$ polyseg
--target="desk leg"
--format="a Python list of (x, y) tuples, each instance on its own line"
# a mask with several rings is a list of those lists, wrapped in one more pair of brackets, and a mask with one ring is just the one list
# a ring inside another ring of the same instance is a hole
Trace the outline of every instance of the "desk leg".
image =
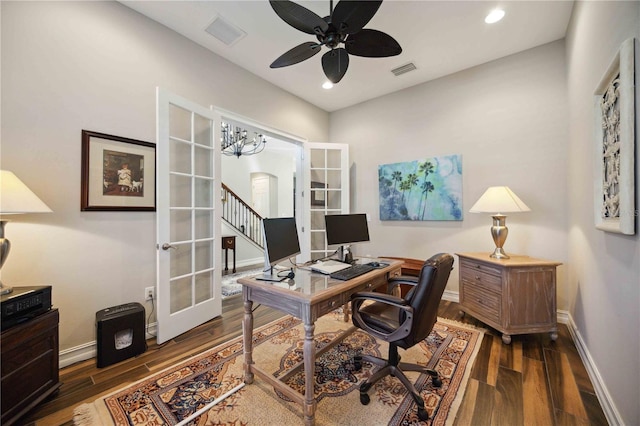
[[(228, 271), (228, 249), (226, 248), (224, 249), (225, 253), (225, 271)], [(234, 257), (234, 264), (235, 262), (235, 255)], [(236, 270), (232, 271), (235, 272), (235, 271)]]
[(243, 294), (245, 298), (244, 303), (243, 332), (244, 364), (244, 381), (247, 385), (253, 383), (254, 377), (253, 373), (251, 371), (251, 365), (253, 364), (252, 355), (252, 343), (253, 321), (253, 316), (252, 309), (253, 303), (251, 300), (247, 300), (247, 296)]
[(315, 361), (316, 351), (314, 339), (314, 334), (315, 324), (304, 324), (305, 334), (305, 339), (303, 348), (303, 352), (305, 379), (305, 400), (303, 409), (304, 413), (304, 421), (306, 426), (314, 425), (314, 416), (316, 405), (314, 390), (314, 385)]

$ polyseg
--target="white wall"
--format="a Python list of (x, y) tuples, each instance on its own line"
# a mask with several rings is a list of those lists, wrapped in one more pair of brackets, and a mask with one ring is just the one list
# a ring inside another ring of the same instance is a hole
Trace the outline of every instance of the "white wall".
[(155, 214), (147, 212), (80, 212), (81, 129), (155, 142), (155, 87), (160, 86), (204, 106), (214, 105), (277, 129), (313, 140), (328, 140), (328, 114), (290, 94), (241, 69), (170, 30), (115, 2), (1, 2), (1, 90), (2, 94), (1, 167), (13, 171), (53, 209), (51, 214), (21, 216), (7, 226), (7, 236), (13, 243), (13, 249), (2, 271), (2, 281), (15, 286), (48, 284), (53, 286), (53, 303), (60, 311), (60, 347), (63, 351), (95, 340), (95, 312), (101, 309), (128, 302), (143, 302), (143, 287), (156, 285)]
[[(489, 186), (508, 185), (533, 211), (507, 217), (509, 235), (504, 247), (506, 252), (567, 262), (567, 194), (566, 175), (567, 153), (567, 103), (563, 41), (557, 41), (339, 111), (331, 113), (330, 140), (349, 144), (352, 160), (352, 211), (371, 213), (371, 243), (354, 245), (357, 254), (390, 255), (424, 259), (438, 252), (493, 251), (494, 245), (490, 233), (491, 219), (489, 215), (468, 213), (469, 209)], [(431, 222), (379, 221), (377, 172), (379, 165), (461, 153), (463, 165), (463, 221)], [(558, 306), (562, 309), (568, 308), (566, 288), (566, 265), (559, 268)], [(456, 266), (448, 285), (448, 290), (458, 291), (458, 270)]]
[(640, 202), (640, 146), (637, 141), (640, 130), (640, 2), (581, 2), (576, 4), (567, 37), (567, 73), (570, 115), (569, 160), (568, 182), (571, 189), (569, 196), (569, 272), (568, 289), (571, 312), (579, 334), (588, 348), (594, 364), (605, 385), (601, 392), (608, 393), (613, 405), (605, 408), (615, 424), (640, 425), (640, 411), (638, 395), (640, 391), (640, 240), (636, 209), (636, 236), (626, 236), (597, 230), (594, 225), (594, 200), (593, 189), (595, 161), (593, 93), (623, 41), (631, 37), (636, 37), (636, 116), (635, 120), (636, 138), (636, 207)]

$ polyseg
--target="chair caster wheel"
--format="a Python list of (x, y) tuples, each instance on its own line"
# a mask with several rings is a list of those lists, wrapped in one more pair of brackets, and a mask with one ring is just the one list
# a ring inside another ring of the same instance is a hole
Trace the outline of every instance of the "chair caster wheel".
[(366, 393), (360, 393), (360, 401), (362, 405), (368, 405), (370, 401), (370, 398), (368, 394)]
[(417, 412), (418, 416), (418, 417), (421, 421), (425, 421), (428, 420), (429, 416), (427, 411), (424, 409), (418, 408)]
[(436, 378), (432, 378), (432, 383), (434, 387), (438, 388), (442, 386), (442, 380), (438, 377), (434, 377)]

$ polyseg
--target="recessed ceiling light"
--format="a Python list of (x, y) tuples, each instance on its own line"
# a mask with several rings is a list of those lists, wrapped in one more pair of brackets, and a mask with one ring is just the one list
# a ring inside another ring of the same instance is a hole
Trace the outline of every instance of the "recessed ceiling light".
[(327, 90), (333, 88), (333, 83), (329, 82), (331, 81), (327, 81), (323, 83), (322, 88)]
[(485, 18), (485, 22), (489, 24), (495, 23), (499, 21), (504, 17), (505, 13), (505, 11), (501, 9), (493, 9)]

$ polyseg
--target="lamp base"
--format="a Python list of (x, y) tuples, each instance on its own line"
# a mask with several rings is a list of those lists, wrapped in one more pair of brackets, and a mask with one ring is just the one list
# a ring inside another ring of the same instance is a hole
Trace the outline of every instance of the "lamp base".
[(506, 240), (508, 233), (508, 229), (506, 226), (506, 215), (496, 214), (492, 215), (493, 219), (493, 224), (491, 228), (491, 233), (496, 247), (494, 251), (490, 256), (491, 258), (502, 259), (509, 259), (509, 257), (502, 248)]
[(510, 258), (504, 251), (501, 247), (496, 247), (494, 251), (490, 256), (491, 258), (502, 259), (510, 259)]
[(7, 286), (3, 285), (0, 281), (0, 295), (5, 295), (11, 293), (13, 290), (13, 288), (9, 286)]

